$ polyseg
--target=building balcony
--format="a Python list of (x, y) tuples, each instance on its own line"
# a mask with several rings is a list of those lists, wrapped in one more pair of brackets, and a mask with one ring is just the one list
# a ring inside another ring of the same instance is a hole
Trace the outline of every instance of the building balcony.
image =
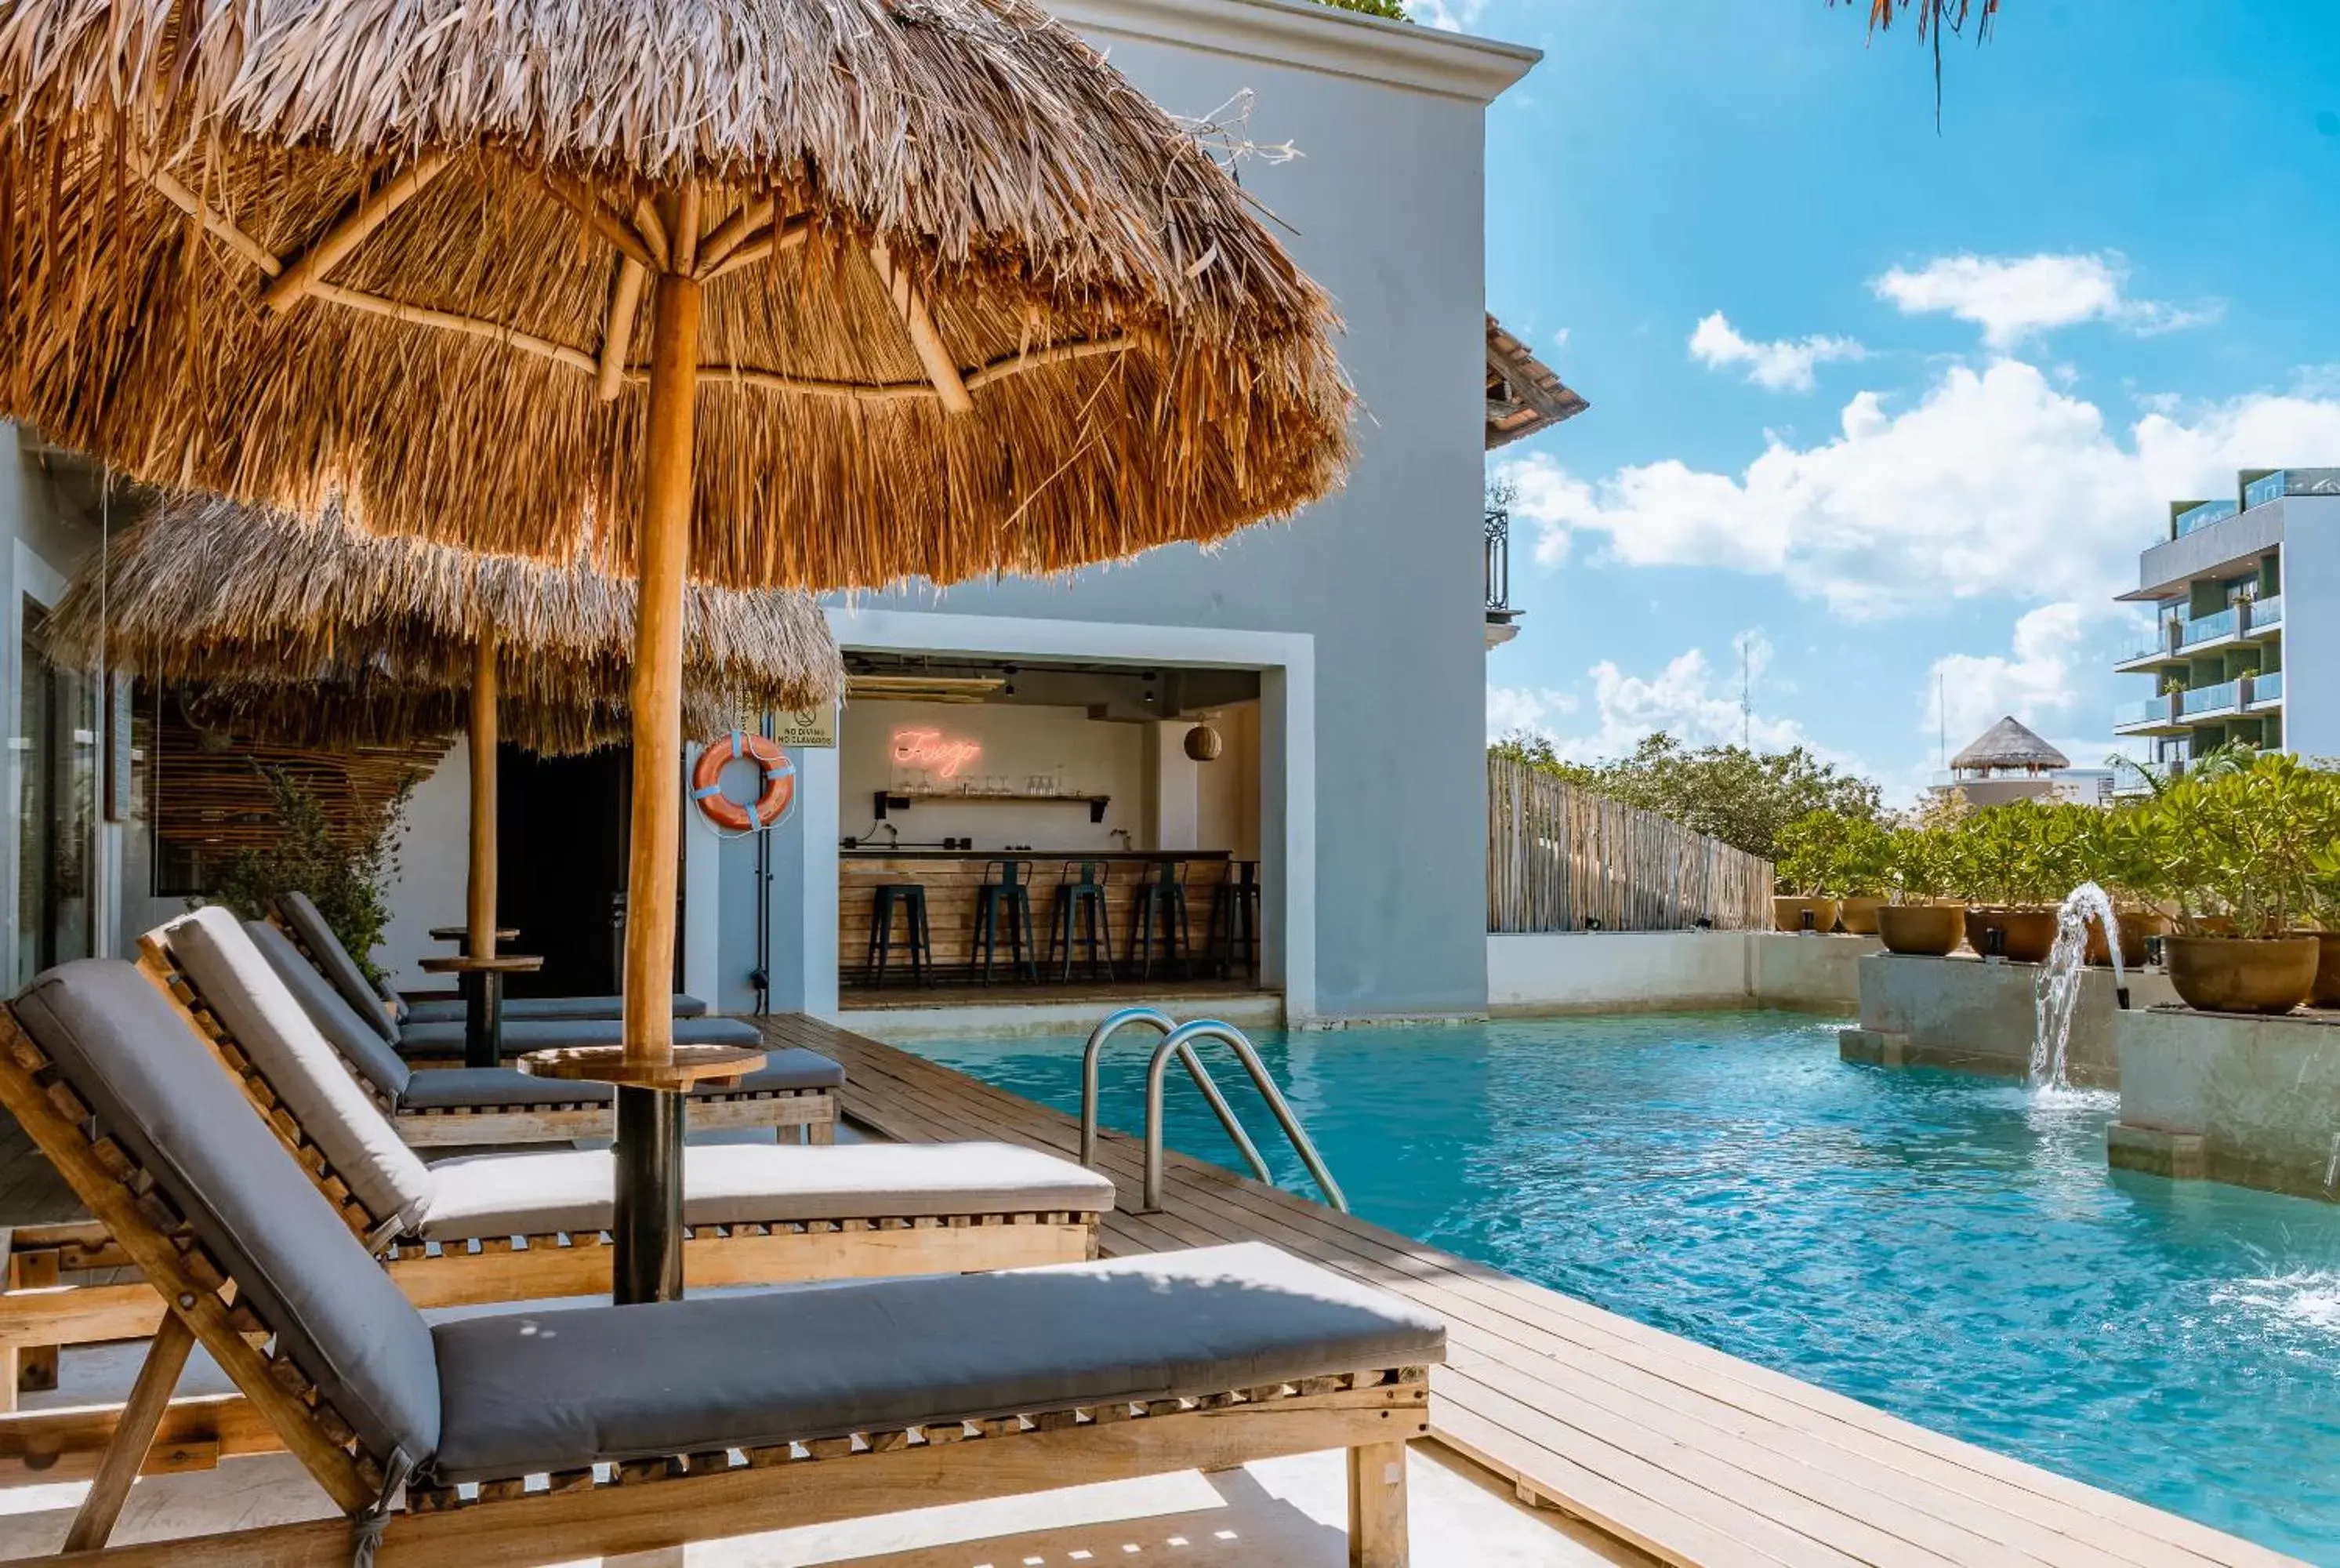
[(2254, 639), (2271, 636), (2280, 628), (2283, 616), (2283, 603), (2282, 595), (2265, 595), (2255, 600), (2246, 601), (2246, 635)]
[(2176, 649), (2182, 652), (2192, 652), (2240, 640), (2243, 628), (2242, 616), (2238, 606), (2231, 605), (2225, 610), (2183, 622), (2176, 638)]
[[(2166, 600), (2182, 596), (2193, 581), (2207, 578), (2230, 578), (2256, 568), (2263, 557), (2280, 549), (2285, 534), (2286, 514), (2295, 503), (2279, 501), (2202, 523), (2188, 532), (2170, 538), (2144, 551), (2140, 557), (2138, 587), (2118, 597), (2128, 601)], [(2310, 501), (2311, 506), (2329, 503)]]
[(2245, 679), (2245, 705), (2246, 710), (2256, 712), (2280, 708), (2283, 700), (2284, 686), (2284, 673), (2280, 670), (2255, 674)]
[(2171, 539), (2181, 538), (2200, 529), (2236, 515), (2240, 509), (2233, 500), (2219, 500), (2198, 502), (2176, 514), (2171, 522)]
[(2178, 716), (2189, 721), (2206, 719), (2240, 712), (2243, 703), (2243, 680), (2235, 680), (2189, 689), (2178, 694)]
[(2138, 640), (2117, 660), (2116, 670), (2126, 673), (2146, 670), (2174, 658), (2177, 621), (2166, 616), (2158, 618), (2151, 634), (2140, 634)]
[(2164, 694), (2120, 705), (2116, 708), (2114, 720), (2116, 732), (2124, 735), (2173, 735), (2184, 733), (2185, 725), (2181, 720), (2178, 697), (2173, 694)]
[(2246, 511), (2290, 497), (2340, 495), (2340, 468), (2302, 469), (2294, 468), (2266, 471), (2255, 474), (2246, 470), (2242, 505)]

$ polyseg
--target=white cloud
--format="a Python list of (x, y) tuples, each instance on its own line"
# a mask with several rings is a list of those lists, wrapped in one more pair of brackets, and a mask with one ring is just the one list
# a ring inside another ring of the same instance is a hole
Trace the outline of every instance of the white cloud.
[(2215, 321), (2224, 309), (2216, 302), (2190, 309), (2125, 295), (2129, 269), (2116, 253), (2090, 254), (2039, 254), (2020, 258), (1961, 255), (1937, 258), (1915, 272), (1897, 267), (1871, 282), (1875, 293), (1907, 313), (1946, 313), (1982, 327), (1985, 344), (2004, 352), (2043, 332), (2098, 319), (2144, 336)]
[(1497, 738), (1517, 731), (1544, 731), (1546, 718), (1573, 714), (1581, 704), (1573, 694), (1552, 689), (1489, 686), (1486, 694), (1486, 723), (1489, 738)]
[(1749, 382), (1771, 390), (1811, 391), (1815, 385), (1814, 366), (1819, 362), (1866, 358), (1866, 349), (1853, 339), (1814, 334), (1800, 340), (1755, 341), (1742, 336), (1719, 310), (1700, 321), (1687, 342), (1692, 358), (1714, 370), (1745, 365)]
[(1552, 336), (1552, 346), (1557, 349), (1563, 349), (1568, 346), (1572, 332), (1572, 329), (1566, 326), (1556, 328)]
[(2087, 690), (2076, 683), (2075, 675), (2093, 674), (2099, 664), (2089, 657), (2088, 633), (2095, 623), (2130, 619), (2108, 604), (2098, 607), (2065, 600), (2031, 609), (2014, 624), (2009, 654), (1975, 655), (1956, 652), (1935, 660), (1929, 673), (1922, 730), (1929, 738), (1945, 734), (1953, 753), (2002, 717), (2010, 715), (2036, 731), (2046, 734), (2049, 724), (2071, 716)]
[(1450, 32), (1469, 31), (1476, 25), (1487, 5), (1487, 0), (1403, 0), (1404, 8), (1415, 22)]
[(1601, 559), (1628, 565), (1700, 565), (1774, 576), (1850, 619), (1869, 619), (1948, 599), (2004, 596), (2020, 602), (2101, 602), (2134, 581), (2136, 557), (2164, 523), (2168, 499), (2227, 493), (2238, 470), (2340, 449), (2340, 400), (2260, 393), (2211, 405), (2154, 407), (2117, 432), (2095, 404), (2057, 390), (2035, 365), (2004, 359), (1982, 370), (1948, 366), (1918, 404), (1895, 413), (1878, 392), (1861, 392), (1845, 405), (1838, 437), (1807, 448), (1771, 436), (1764, 452), (1737, 475), (1697, 470), (1674, 459), (1623, 468), (1594, 483), (1541, 454), (1502, 463), (1497, 473), (1518, 488), (1512, 516), (1539, 529), (1534, 559), (1548, 566), (1565, 562), (1579, 534), (1602, 546)]

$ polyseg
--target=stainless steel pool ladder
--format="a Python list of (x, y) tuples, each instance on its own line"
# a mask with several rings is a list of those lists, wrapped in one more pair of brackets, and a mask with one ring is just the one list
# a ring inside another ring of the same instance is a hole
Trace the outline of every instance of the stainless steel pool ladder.
[(1231, 1047), (1327, 1203), (1338, 1212), (1349, 1213), (1349, 1204), (1304, 1126), (1267, 1072), (1252, 1043), (1242, 1031), (1220, 1020), (1195, 1020), (1181, 1026), (1159, 1009), (1141, 1007), (1122, 1009), (1104, 1018), (1089, 1035), (1084, 1052), (1080, 1160), (1083, 1166), (1094, 1168), (1098, 1136), (1100, 1057), (1108, 1039), (1124, 1027), (1142, 1024), (1163, 1035), (1149, 1061), (1146, 1093), (1142, 1213), (1160, 1212), (1165, 1162), (1164, 1099), (1167, 1065), (1175, 1057), (1261, 1183), (1274, 1186), (1272, 1172), (1193, 1047), (1195, 1040), (1215, 1040)]

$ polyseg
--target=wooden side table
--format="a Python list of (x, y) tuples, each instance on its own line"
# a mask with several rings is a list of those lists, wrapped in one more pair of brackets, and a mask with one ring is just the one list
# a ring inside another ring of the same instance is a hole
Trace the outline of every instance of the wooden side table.
[(501, 1066), (501, 1010), (503, 977), (509, 974), (536, 972), (543, 964), (541, 956), (500, 955), (478, 958), (464, 956), (422, 958), (418, 967), (428, 974), (456, 974), (465, 1003), (465, 1066), (492, 1067)]

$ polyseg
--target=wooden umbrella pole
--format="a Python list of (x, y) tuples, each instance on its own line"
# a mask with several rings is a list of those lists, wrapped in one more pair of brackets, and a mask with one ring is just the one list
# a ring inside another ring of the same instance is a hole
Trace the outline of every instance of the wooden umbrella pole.
[[(633, 769), (624, 978), (624, 1055), (629, 1069), (672, 1065), (671, 992), (679, 845), (681, 650), (692, 500), (694, 420), (700, 307), (699, 284), (673, 272), (657, 280), (645, 445), (644, 498), (637, 546), (640, 580), (636, 659), (632, 682)], [(651, 1087), (639, 1081), (617, 1087), (615, 1211), (613, 1215), (613, 1299), (620, 1305), (678, 1298), (682, 1293), (682, 1152), (685, 1108), (679, 1084)], [(678, 234), (695, 236), (697, 213), (689, 212)]]
[[(498, 679), (496, 639), (492, 628), (483, 625), (475, 641), (469, 729), (470, 801), (465, 956), (474, 963), (495, 958), (497, 949)], [(501, 978), (488, 968), (475, 967), (461, 972), (460, 984), (466, 1001), (465, 1062), (473, 1068), (501, 1066)]]
[(679, 842), (680, 693), (685, 583), (689, 559), (700, 285), (688, 278), (668, 273), (657, 282), (646, 438), (644, 501), (637, 545), (640, 587), (631, 690), (633, 751), (627, 934), (623, 983), (626, 1054), (629, 1061), (654, 1065), (672, 1058), (671, 996)]
[(496, 952), (497, 877), (496, 823), (497, 808), (498, 680), (496, 642), (492, 630), (484, 629), (475, 642), (469, 734), (471, 799), (467, 902), (467, 951), (473, 958), (492, 958)]

